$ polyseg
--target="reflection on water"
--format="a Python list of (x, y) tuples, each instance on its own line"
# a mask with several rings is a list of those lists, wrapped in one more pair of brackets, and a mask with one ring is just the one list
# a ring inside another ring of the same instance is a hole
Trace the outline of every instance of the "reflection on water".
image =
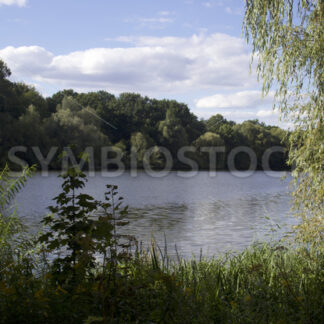
[[(283, 225), (292, 224), (293, 220), (288, 214), (289, 209), (288, 180), (282, 181), (268, 176), (261, 172), (257, 172), (249, 178), (238, 178), (226, 172), (219, 172), (216, 178), (210, 178), (207, 172), (200, 172), (197, 176), (190, 178), (182, 178), (173, 173), (163, 179), (151, 178), (144, 173), (139, 173), (135, 179), (127, 173), (117, 178), (109, 178), (109, 174), (104, 176), (100, 175), (89, 179), (85, 191), (98, 199), (103, 199), (103, 192), (107, 183), (118, 185), (120, 194), (125, 198), (125, 202), (130, 206), (128, 218), (130, 224), (122, 230), (133, 235), (145, 243), (149, 243), (153, 235), (160, 244), (164, 244), (164, 234), (168, 243), (168, 250), (171, 255), (175, 253), (174, 244), (182, 256), (189, 256), (193, 253), (198, 254), (200, 250), (209, 255), (230, 250), (241, 250), (256, 239), (264, 239), (270, 231), (269, 225), (277, 223)], [(51, 173), (46, 179), (38, 174), (30, 181), (22, 193), (17, 197), (18, 211), (27, 223), (35, 227), (46, 212), (46, 207), (52, 204), (51, 200), (60, 190), (61, 179), (57, 179), (57, 173)]]
[(174, 246), (176, 243), (178, 249), (185, 257), (193, 253), (198, 254), (201, 248), (205, 254), (213, 254), (235, 249), (236, 250), (241, 250), (254, 240), (262, 240), (271, 233), (271, 224), (280, 224), (284, 227), (277, 235), (281, 233), (288, 226), (287, 221), (291, 223), (292, 220), (288, 218), (284, 224), (282, 214), (273, 214), (280, 204), (282, 207), (287, 201), (287, 197), (278, 195), (274, 195), (271, 197), (264, 197), (252, 196), (246, 199), (239, 199), (231, 201), (196, 202), (188, 205), (180, 204), (171, 204), (164, 206), (148, 206), (144, 208), (131, 208), (128, 218), (131, 225), (124, 231), (136, 236), (138, 233), (142, 233), (141, 239), (146, 242), (150, 241), (152, 234), (162, 244), (164, 244), (164, 234), (166, 235), (168, 244), (168, 251), (174, 251)]

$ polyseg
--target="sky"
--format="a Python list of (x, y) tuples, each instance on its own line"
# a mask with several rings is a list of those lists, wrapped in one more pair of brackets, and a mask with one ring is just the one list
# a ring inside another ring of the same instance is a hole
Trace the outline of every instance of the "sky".
[(49, 96), (62, 89), (72, 89), (82, 92), (105, 90), (118, 96), (121, 92), (134, 92), (157, 99), (174, 99), (187, 104), (191, 111), (199, 117), (207, 119), (218, 112), (228, 119), (240, 122), (244, 120), (257, 118), (268, 124), (278, 124), (278, 114), (272, 110), (273, 92), (262, 100), (261, 95), (261, 85), (257, 80), (254, 65), (250, 73), (251, 49), (241, 35), (244, 6), (244, 0), (167, 0), (161, 1), (143, 0), (0, 0), (0, 59), (4, 60), (12, 71), (12, 80), (32, 84), (42, 95)]

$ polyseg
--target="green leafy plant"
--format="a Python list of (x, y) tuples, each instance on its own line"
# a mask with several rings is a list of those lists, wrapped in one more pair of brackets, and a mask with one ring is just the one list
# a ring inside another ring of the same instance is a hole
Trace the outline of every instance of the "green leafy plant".
[(118, 250), (129, 246), (125, 245), (121, 246), (118, 242), (121, 237), (117, 235), (117, 227), (123, 226), (128, 223), (122, 220), (127, 213), (127, 207), (121, 207), (123, 197), (118, 198), (118, 203), (115, 203), (115, 197), (117, 194), (117, 186), (106, 185), (107, 190), (104, 202), (95, 199), (89, 195), (79, 191), (84, 188), (86, 180), (86, 175), (77, 168), (70, 168), (61, 177), (63, 178), (62, 191), (54, 200), (57, 205), (49, 207), (51, 214), (45, 217), (43, 220), (44, 225), (48, 227), (47, 232), (40, 236), (39, 241), (46, 246), (46, 251), (56, 256), (53, 261), (52, 269), (59, 284), (75, 282), (78, 279), (84, 279), (93, 275), (92, 270), (94, 270), (99, 261), (104, 265), (108, 262), (116, 264), (122, 253)]

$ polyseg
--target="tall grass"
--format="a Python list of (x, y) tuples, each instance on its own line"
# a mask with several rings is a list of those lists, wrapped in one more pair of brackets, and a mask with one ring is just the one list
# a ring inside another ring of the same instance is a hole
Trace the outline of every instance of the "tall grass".
[(281, 245), (258, 244), (238, 254), (227, 254), (222, 257), (172, 261), (154, 244), (149, 252), (137, 252), (133, 259), (123, 264), (119, 264), (111, 281), (112, 270), (108, 266), (104, 269), (98, 266), (95, 276), (79, 282), (72, 290), (61, 286), (51, 280), (51, 275), (41, 261), (36, 264), (27, 258), (18, 262), (10, 268), (0, 273), (0, 323), (184, 323), (324, 323), (324, 259), (323, 252), (305, 249), (288, 249)]
[(166, 258), (159, 249), (159, 257), (154, 245), (150, 254), (150, 260), (143, 265), (144, 269), (157, 269), (162, 276), (168, 275), (169, 280), (173, 280), (177, 287), (181, 287), (180, 292), (175, 289), (170, 292), (170, 298), (177, 307), (178, 322), (185, 323), (195, 322), (200, 323), (293, 323), (320, 323), (324, 321), (324, 258), (322, 252), (306, 249), (289, 249), (279, 244), (257, 244), (238, 254), (228, 254), (218, 258), (183, 260), (165, 262)]

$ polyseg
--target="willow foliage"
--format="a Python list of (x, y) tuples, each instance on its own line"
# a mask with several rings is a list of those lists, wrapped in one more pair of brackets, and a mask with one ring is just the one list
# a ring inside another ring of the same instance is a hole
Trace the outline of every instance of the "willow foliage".
[(246, 7), (243, 28), (246, 39), (252, 44), (253, 54), (258, 60), (257, 69), (259, 78), (263, 79), (263, 92), (266, 96), (272, 86), (276, 88), (276, 95), (275, 106), (279, 109), (282, 119), (287, 120), (293, 123), (290, 139), (290, 151), (289, 162), (294, 168), (293, 175), (295, 182), (295, 189), (293, 193), (296, 213), (303, 220), (297, 228), (297, 237), (306, 242), (314, 243), (323, 241), (324, 231), (324, 97), (324, 0), (245, 0)]
[(10, 176), (10, 170), (6, 164), (5, 168), (0, 171), (0, 214), (3, 209), (9, 206), (10, 203), (17, 193), (23, 188), (27, 181), (27, 179), (31, 177), (35, 170), (35, 166), (25, 167), (19, 177), (14, 177)]
[(3, 170), (0, 170), (0, 275), (12, 262), (12, 250), (17, 244), (23, 247), (21, 251), (27, 252), (24, 249), (28, 244), (27, 240), (22, 236), (24, 228), (20, 220), (16, 217), (15, 210), (11, 207), (16, 194), (23, 188), (27, 181), (27, 179), (31, 177), (35, 170), (34, 166), (24, 168), (20, 176), (13, 178), (7, 165)]

